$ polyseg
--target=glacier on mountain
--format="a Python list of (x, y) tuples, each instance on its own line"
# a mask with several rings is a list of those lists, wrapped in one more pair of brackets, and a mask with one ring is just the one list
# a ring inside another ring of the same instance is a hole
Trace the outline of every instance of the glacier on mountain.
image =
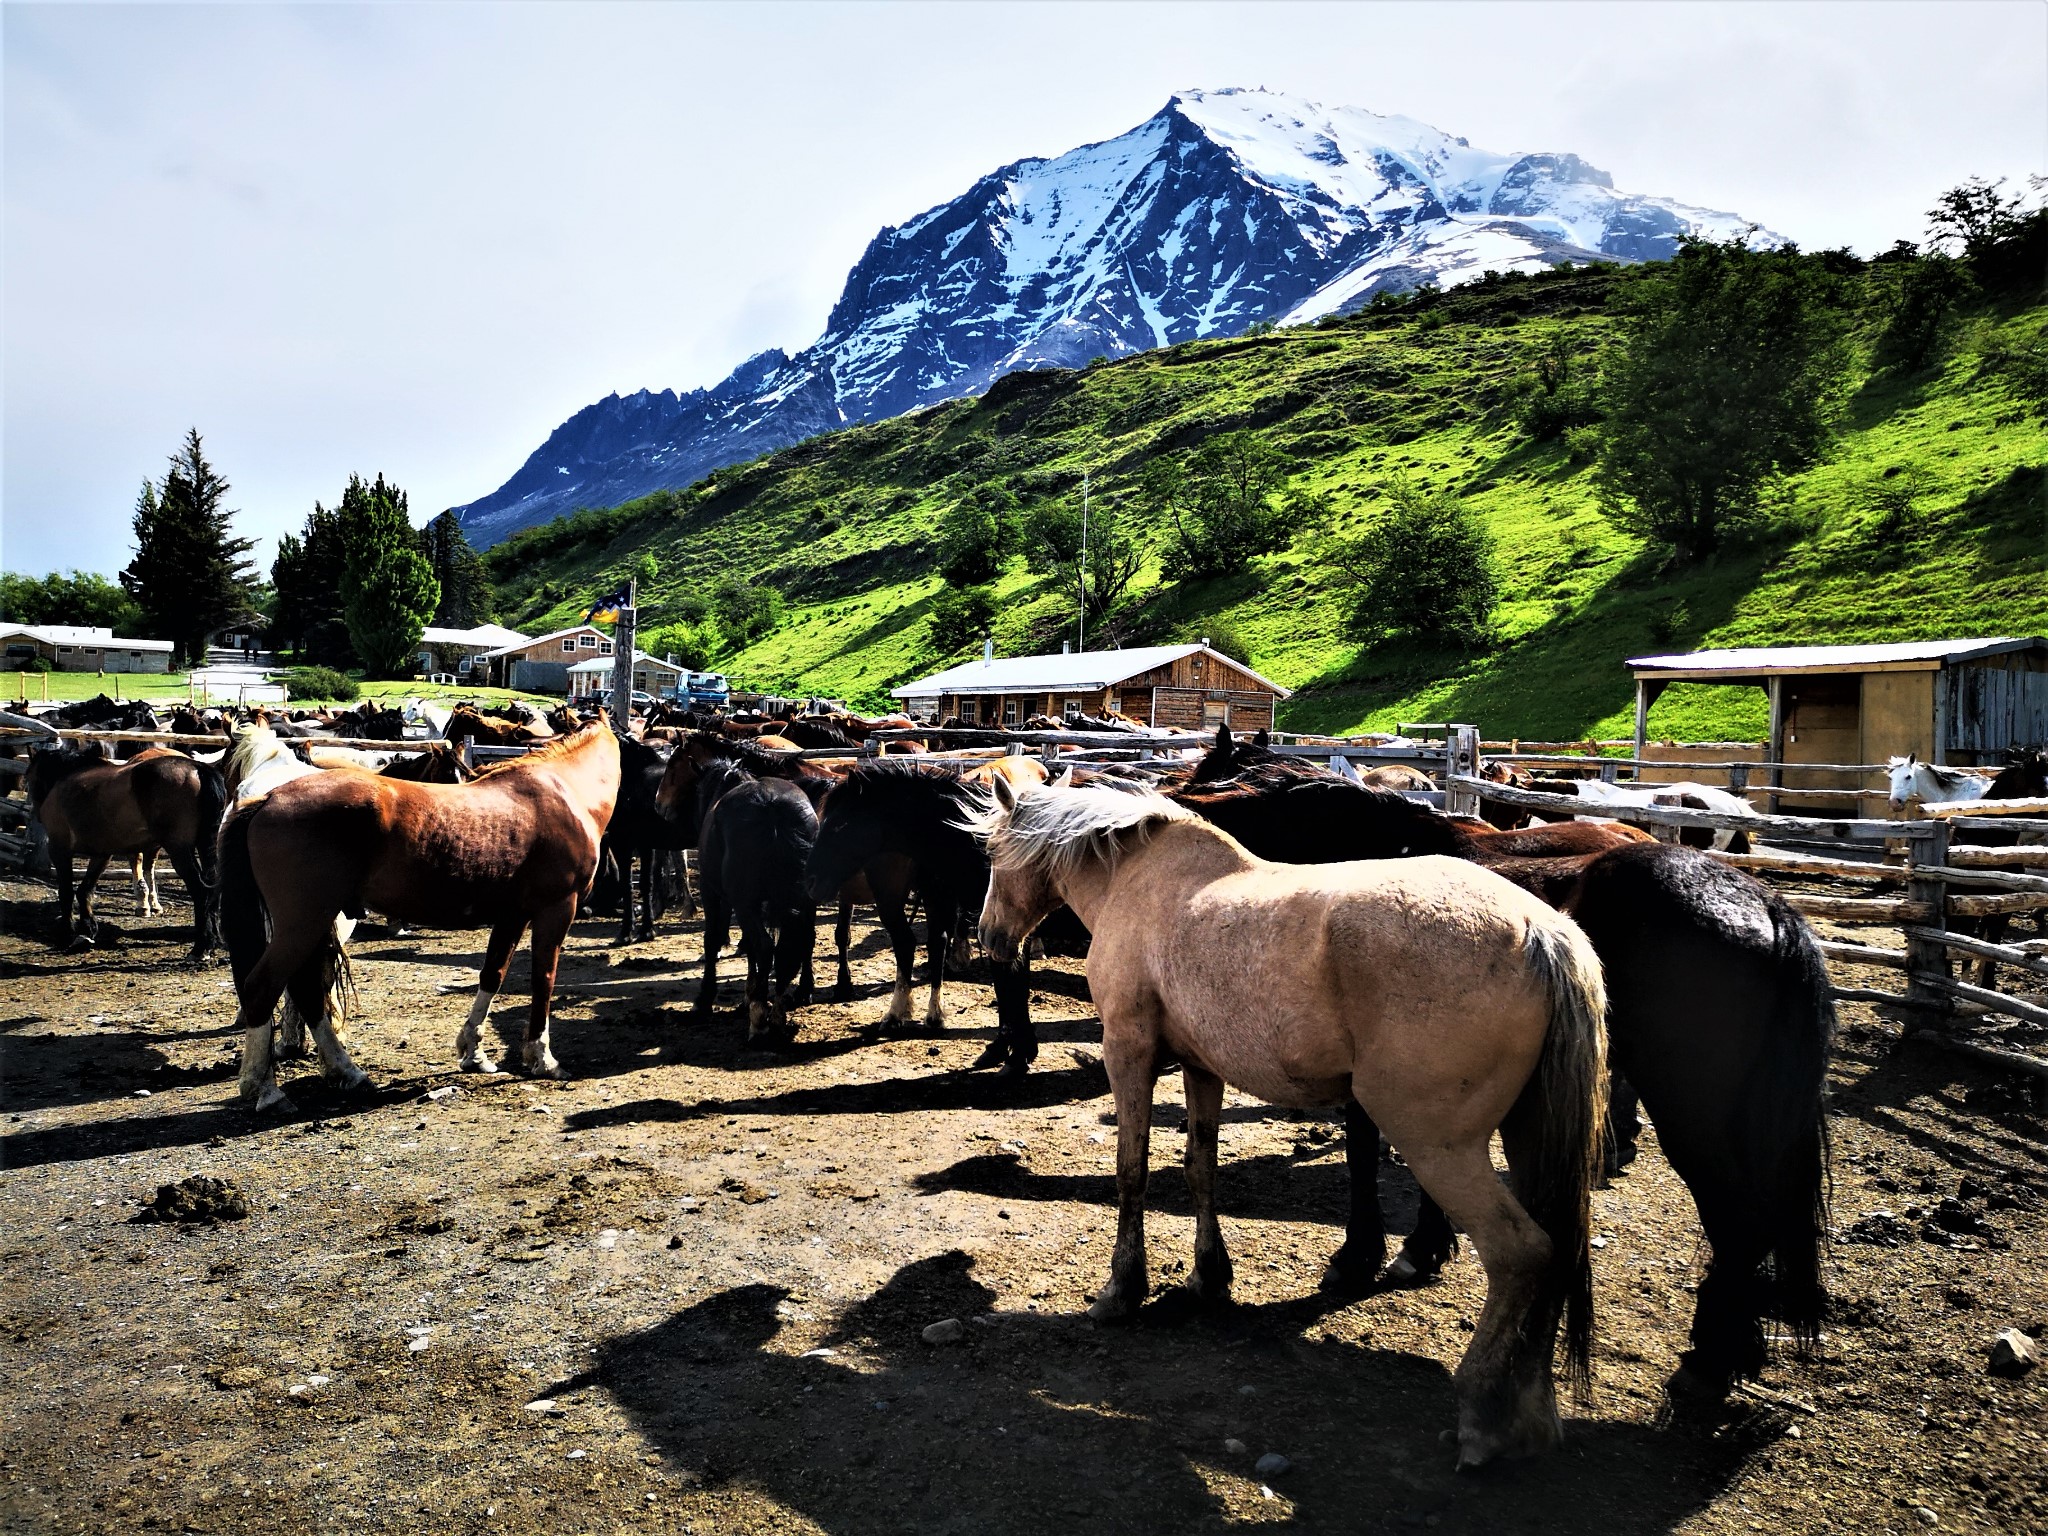
[(456, 510), (479, 546), (567, 512), (690, 484), (710, 471), (849, 423), (872, 421), (978, 391), (1017, 368), (1062, 367), (1244, 329), (1255, 322), (1301, 323), (1364, 306), (1375, 294), (1567, 263), (1668, 258), (1685, 235), (1727, 238), (1752, 227), (1738, 215), (1615, 190), (1610, 177), (1572, 153), (1505, 154), (1484, 150), (1412, 119), (1314, 103), (1265, 90), (1183, 91), (1152, 118), (1114, 139), (998, 168), (956, 199), (879, 233), (854, 267), (818, 341), (792, 356), (776, 348), (754, 356), (712, 389), (613, 396), (571, 416), (500, 490)]

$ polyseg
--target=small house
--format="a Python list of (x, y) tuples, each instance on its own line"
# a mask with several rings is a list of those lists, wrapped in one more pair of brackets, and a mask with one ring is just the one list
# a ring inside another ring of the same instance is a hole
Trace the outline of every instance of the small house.
[(59, 672), (167, 673), (174, 648), (173, 642), (116, 637), (110, 628), (87, 626), (0, 624), (0, 669), (15, 671), (30, 669), (38, 656)]
[[(632, 691), (662, 698), (679, 697), (689, 674), (688, 669), (636, 650), (632, 659)], [(570, 698), (583, 698), (608, 692), (613, 686), (616, 656), (583, 661), (568, 669)]]
[(611, 635), (588, 624), (550, 632), (534, 639), (524, 639), (482, 652), (472, 663), (472, 676), (480, 683), (492, 686), (566, 695), (570, 688), (569, 669), (585, 661), (611, 657), (614, 652)]
[[(1636, 683), (1635, 751), (1645, 758), (1651, 710), (1663, 691), (1675, 682), (1761, 688), (1769, 699), (1767, 763), (1847, 766), (1883, 764), (1889, 756), (1911, 754), (1931, 763), (1960, 766), (1998, 765), (2010, 748), (2048, 744), (2048, 638), (1957, 639), (1857, 645), (1758, 647), (1632, 658), (1628, 662)], [(1865, 787), (1862, 776), (1810, 768), (1784, 780), (1789, 787), (1854, 789)]]
[(428, 627), (422, 631), (417, 669), (426, 674), (452, 674), (465, 683), (474, 680), (478, 659), (491, 651), (517, 647), (529, 643), (529, 637), (502, 625), (484, 624), (465, 629)]
[(990, 727), (1014, 728), (1033, 715), (1067, 718), (1110, 710), (1157, 728), (1176, 726), (1202, 730), (1225, 724), (1240, 732), (1272, 727), (1276, 703), (1291, 693), (1204, 643), (1186, 644), (1002, 658), (985, 653), (983, 657), (893, 690), (908, 711)]

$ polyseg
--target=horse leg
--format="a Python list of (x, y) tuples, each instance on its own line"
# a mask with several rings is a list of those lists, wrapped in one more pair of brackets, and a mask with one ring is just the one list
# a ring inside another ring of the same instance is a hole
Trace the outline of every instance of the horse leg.
[[(2007, 914), (1991, 914), (1982, 920), (1979, 936), (1987, 942), (2001, 944), (2005, 942), (2011, 919)], [(1976, 985), (1988, 989), (1993, 987), (1997, 961), (1989, 956), (1976, 958), (1971, 981)]]
[(553, 1055), (550, 1040), (550, 1007), (561, 951), (574, 916), (576, 901), (572, 896), (557, 905), (534, 915), (532, 926), (532, 994), (523, 1052), (523, 1065), (529, 1073), (564, 1080), (568, 1075)]
[[(771, 1016), (777, 1038), (784, 1043), (794, 1040), (797, 1028), (789, 1020), (789, 1010), (794, 998), (808, 1003), (811, 993), (811, 967), (816, 938), (816, 916), (814, 908), (803, 908), (785, 915), (777, 946), (776, 969), (777, 995)], [(801, 984), (793, 996), (790, 985), (792, 978), (801, 976)]]
[(302, 1017), (311, 1020), (313, 1034), (328, 1080), (344, 1090), (358, 1090), (370, 1084), (369, 1076), (351, 1060), (338, 1025), (336, 1003), (340, 973), (346, 961), (330, 932), (330, 947), (300, 969), (287, 986), (288, 999)]
[(927, 1006), (923, 1018), (923, 1028), (929, 1032), (942, 1032), (945, 1026), (941, 1000), (944, 973), (957, 913), (954, 903), (950, 899), (930, 897), (926, 897), (927, 917), (927, 945), (931, 968)]
[(1642, 1123), (1639, 1111), (1639, 1098), (1633, 1085), (1620, 1072), (1610, 1072), (1608, 1110), (1605, 1141), (1603, 1176), (1611, 1179), (1636, 1159)]
[(728, 928), (729, 918), (723, 890), (707, 886), (703, 898), (704, 923), (703, 952), (703, 974), (693, 1011), (700, 1015), (708, 1015), (714, 1010), (717, 988), (717, 968), (718, 952)]
[(157, 865), (160, 848), (151, 848), (143, 857), (142, 867), (147, 900), (146, 912), (152, 916), (161, 916), (163, 911), (157, 879)]
[(1379, 1131), (1371, 1116), (1349, 1095), (1344, 1103), (1344, 1131), (1350, 1207), (1344, 1243), (1333, 1257), (1321, 1281), (1321, 1289), (1334, 1294), (1362, 1296), (1373, 1290), (1385, 1259), (1385, 1230), (1378, 1192)]
[(493, 928), (488, 939), (485, 960), (470, 1011), (458, 1035), (457, 1045), (459, 1070), (466, 1072), (493, 1073), (499, 1069), (480, 1045), (482, 1028), (494, 999), (501, 986), (510, 957), (526, 927), (524, 918), (506, 919)]
[(895, 964), (895, 983), (888, 1009), (880, 1024), (883, 1029), (908, 1022), (911, 1011), (910, 987), (915, 957), (915, 935), (899, 893), (884, 894), (879, 888), (876, 893), (876, 904), (879, 917), (891, 940)]
[(295, 976), (318, 955), (320, 942), (332, 929), (322, 924), (316, 939), (292, 932), (274, 932), (266, 948), (240, 985), (236, 1026), (243, 1034), (243, 1053), (237, 1091), (259, 1114), (275, 1109), (291, 1114), (296, 1108), (275, 1082), (272, 1018), (285, 987), (284, 978)]
[(92, 898), (96, 884), (109, 860), (108, 855), (96, 854), (88, 857), (85, 873), (78, 884), (76, 897), (79, 932), (91, 940), (97, 940), (99, 924), (91, 909)]
[(1022, 955), (1015, 966), (991, 964), (998, 1020), (997, 1036), (976, 1064), (998, 1066), (1004, 1079), (1019, 1079), (1025, 1076), (1038, 1053), (1038, 1044), (1030, 1013), (1030, 982), (1027, 959)]
[(1562, 1434), (1550, 1386), (1549, 1351), (1544, 1351), (1535, 1391), (1518, 1390), (1517, 1367), (1522, 1365), (1520, 1342), (1525, 1321), (1538, 1300), (1553, 1251), (1551, 1240), (1499, 1181), (1491, 1164), (1487, 1138), (1439, 1146), (1422, 1141), (1402, 1149), (1419, 1182), (1470, 1235), (1488, 1280), (1485, 1300), (1472, 1341), (1453, 1377), (1459, 1402), (1459, 1466), (1478, 1465), (1500, 1454), (1526, 1454), (1553, 1445)]
[(843, 1002), (851, 999), (853, 992), (853, 981), (848, 957), (853, 903), (852, 897), (842, 894), (839, 899), (835, 936), (837, 955), (837, 973), (833, 996), (834, 1000)]
[(1219, 1129), (1224, 1085), (1221, 1077), (1184, 1061), (1182, 1072), (1188, 1114), (1184, 1166), (1196, 1223), (1194, 1263), (1187, 1290), (1204, 1302), (1227, 1302), (1233, 1276), (1232, 1265), (1220, 1230), (1215, 1203)]
[(1702, 1180), (1695, 1185), (1695, 1197), (1711, 1254), (1699, 1287), (1688, 1347), (1669, 1386), (1673, 1394), (1719, 1400), (1736, 1380), (1760, 1375), (1767, 1356), (1762, 1321), (1770, 1307), (1769, 1285), (1763, 1272), (1769, 1242), (1754, 1213), (1728, 1191)]
[(194, 909), (194, 932), (193, 947), (188, 957), (190, 964), (204, 964), (210, 949), (220, 943), (216, 887), (205, 880), (195, 849), (175, 847), (169, 850), (175, 871), (187, 887)]
[(1089, 1308), (1089, 1316), (1099, 1321), (1116, 1321), (1134, 1316), (1146, 1297), (1148, 1285), (1144, 1229), (1144, 1204), (1149, 1172), (1149, 1136), (1153, 1089), (1157, 1075), (1157, 1056), (1150, 1030), (1116, 1029), (1116, 1035), (1138, 1035), (1111, 1043), (1111, 1027), (1105, 1019), (1104, 1059), (1111, 1083), (1118, 1127), (1117, 1156), (1118, 1228), (1108, 1285)]
[(746, 998), (747, 1002), (747, 1044), (751, 1046), (764, 1040), (772, 1032), (771, 1013), (776, 944), (759, 911), (749, 911), (741, 917), (740, 927), (747, 954)]

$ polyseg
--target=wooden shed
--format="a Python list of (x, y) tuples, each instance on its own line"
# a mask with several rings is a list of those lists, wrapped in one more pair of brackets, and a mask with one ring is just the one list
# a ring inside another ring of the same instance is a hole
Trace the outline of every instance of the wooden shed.
[[(1669, 684), (1681, 682), (1762, 688), (1770, 700), (1766, 761), (1787, 764), (1875, 764), (1906, 753), (1937, 764), (1976, 766), (2000, 764), (2009, 749), (2048, 743), (2048, 638), (1959, 639), (1862, 645), (1759, 647), (1633, 658), (1628, 661), (1636, 686), (1635, 745), (1638, 759), (1645, 755), (1650, 707)], [(1807, 775), (1800, 781), (1821, 788), (1859, 788), (1845, 776)]]
[(1059, 718), (1113, 710), (1155, 727), (1182, 726), (1198, 730), (1225, 724), (1238, 731), (1272, 727), (1276, 702), (1290, 692), (1202, 642), (1178, 645), (1002, 658), (990, 655), (892, 690), (911, 711), (986, 726), (1014, 728), (1037, 713)]
[(587, 660), (612, 657), (614, 651), (612, 636), (594, 626), (583, 624), (485, 651), (472, 659), (472, 679), (493, 686), (566, 695), (569, 691), (569, 668)]

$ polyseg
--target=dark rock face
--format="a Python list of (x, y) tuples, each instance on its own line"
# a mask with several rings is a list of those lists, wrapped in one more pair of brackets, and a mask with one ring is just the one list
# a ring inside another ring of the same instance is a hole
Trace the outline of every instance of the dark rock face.
[(1188, 92), (1120, 138), (999, 168), (955, 200), (878, 234), (851, 272), (821, 339), (797, 354), (761, 352), (711, 389), (612, 396), (575, 414), (497, 492), (456, 510), (479, 546), (582, 507), (614, 505), (822, 432), (978, 392), (1014, 369), (1081, 367), (1094, 359), (1242, 331), (1256, 321), (1300, 322), (1357, 308), (1377, 292), (1601, 257), (1636, 261), (1669, 256), (1685, 233), (1724, 235), (1745, 227), (1739, 218), (1613, 191), (1611, 177), (1572, 154), (1494, 155), (1419, 123), (1253, 91)]

